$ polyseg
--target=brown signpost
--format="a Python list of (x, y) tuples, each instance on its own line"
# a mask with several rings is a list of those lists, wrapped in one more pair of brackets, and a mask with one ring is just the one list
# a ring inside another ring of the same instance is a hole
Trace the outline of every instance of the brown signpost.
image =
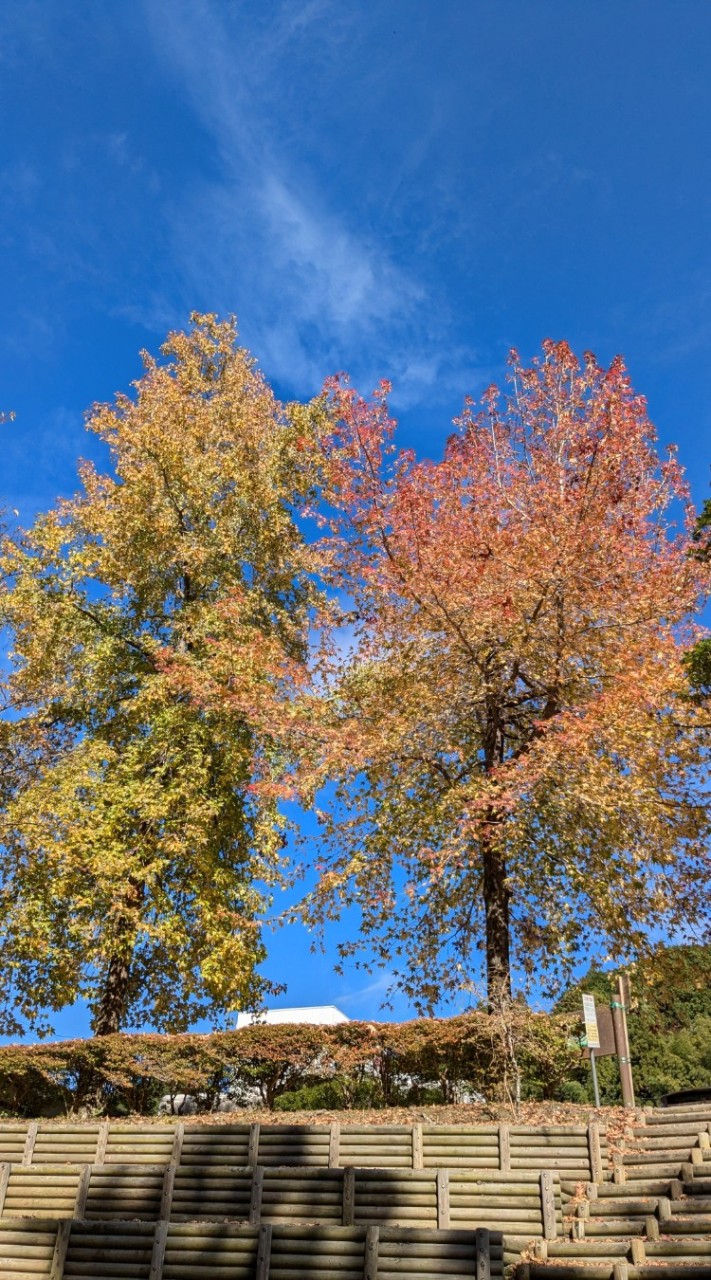
[(629, 979), (624, 976), (617, 979), (616, 995), (609, 1005), (596, 1003), (592, 995), (583, 995), (584, 1016), (588, 1043), (583, 1047), (583, 1057), (590, 1059), (597, 1106), (598, 1102), (595, 1060), (607, 1056), (618, 1056), (623, 1104), (627, 1108), (634, 1108), (635, 1102), (626, 1015), (626, 1011), (629, 1006)]
[(623, 1106), (627, 1108), (634, 1108), (635, 1101), (626, 1015), (626, 1011), (629, 1004), (629, 980), (626, 976), (622, 976), (617, 979), (617, 989), (616, 998), (611, 1003), (616, 1049), (619, 1061)]

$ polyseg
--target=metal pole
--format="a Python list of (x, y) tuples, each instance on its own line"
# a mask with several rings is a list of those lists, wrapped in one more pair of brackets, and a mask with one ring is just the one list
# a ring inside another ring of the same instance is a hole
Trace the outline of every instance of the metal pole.
[(596, 1065), (595, 1054), (594, 1050), (592, 1048), (589, 1050), (594, 1094), (594, 1103), (596, 1108), (600, 1108), (600, 1101), (598, 1081)]
[(629, 999), (629, 984), (627, 978), (617, 977), (617, 999), (612, 999), (611, 1004), (615, 1041), (619, 1065), (623, 1104), (627, 1108), (634, 1108), (635, 1101), (626, 1018), (626, 998)]

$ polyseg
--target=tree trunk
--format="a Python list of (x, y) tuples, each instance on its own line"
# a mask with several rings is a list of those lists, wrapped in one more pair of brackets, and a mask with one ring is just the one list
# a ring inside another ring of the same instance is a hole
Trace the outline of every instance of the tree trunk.
[(115, 948), (109, 958), (103, 987), (93, 1020), (94, 1036), (115, 1034), (120, 1031), (127, 1014), (130, 996), (131, 968), (139, 915), (145, 892), (145, 883), (130, 876), (124, 900), (123, 909), (114, 926)]
[(502, 1013), (511, 1002), (512, 996), (510, 965), (510, 891), (507, 884), (505, 858), (495, 842), (487, 839), (483, 845), (483, 892), (485, 908), (487, 977), (487, 1000), (490, 1013)]
[(109, 960), (106, 976), (97, 1011), (93, 1021), (93, 1028), (95, 1036), (109, 1035), (119, 1032), (124, 1021), (128, 1005), (129, 987), (131, 975), (131, 960), (123, 953), (115, 953)]

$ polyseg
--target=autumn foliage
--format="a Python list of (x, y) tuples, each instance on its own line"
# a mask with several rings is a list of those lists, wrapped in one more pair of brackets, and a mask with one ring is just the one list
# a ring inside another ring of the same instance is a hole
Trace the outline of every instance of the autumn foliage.
[[(224, 1089), (235, 1099), (258, 1096), (270, 1107), (291, 1090), (337, 1080), (343, 1105), (356, 1103), (366, 1081), (369, 1104), (392, 1105), (433, 1095), (441, 1102), (453, 1101), (463, 1085), (481, 1092), (490, 1100), (509, 1101), (499, 1025), (480, 1013), (442, 1020), (430, 1019), (399, 1024), (356, 1022), (329, 1027), (298, 1025), (253, 1027), (208, 1035), (116, 1035), (44, 1045), (0, 1047), (0, 1111), (23, 1116), (70, 1112), (85, 1105), (84, 1083), (91, 1082), (91, 1105), (112, 1112), (123, 1111), (154, 1114), (160, 1097), (186, 1093), (199, 1098), (200, 1110), (214, 1110)], [(576, 1019), (531, 1014), (521, 1008), (514, 1016), (525, 1095), (552, 1099), (579, 1060), (581, 1051), (568, 1038)]]
[(533, 975), (564, 972), (590, 952), (622, 958), (647, 946), (649, 930), (674, 930), (706, 914), (707, 824), (699, 711), (689, 704), (683, 656), (694, 636), (692, 621), (703, 591), (702, 566), (693, 554), (686, 485), (673, 452), (660, 459), (644, 399), (634, 393), (620, 358), (605, 369), (588, 353), (581, 364), (565, 343), (549, 343), (529, 368), (513, 352), (507, 387), (467, 403), (439, 463), (396, 450), (384, 388), (369, 402), (340, 380), (327, 389), (332, 431), (325, 450), (332, 582), (353, 602), (345, 617), (356, 638), (344, 654), (334, 647), (324, 655), (323, 676), (331, 695), (322, 701), (321, 777), (338, 783), (338, 802), (323, 816), (331, 854), (322, 858), (321, 883), (306, 908), (312, 921), (322, 922), (355, 902), (362, 915), (362, 938), (343, 946), (348, 957), (365, 942), (424, 1011), (477, 977), (477, 949), (485, 950), (489, 1006), (498, 1009), (510, 998), (511, 962)]
[(90, 1003), (96, 1033), (109, 1033), (128, 1023), (181, 1031), (196, 1018), (259, 1000), (264, 988), (254, 970), (265, 954), (260, 932), (271, 886), (281, 878), (285, 822), (278, 803), (290, 793), (288, 727), (290, 701), (304, 674), (314, 561), (295, 518), (309, 484), (298, 447), (300, 427), (279, 403), (236, 338), (235, 325), (197, 316), (190, 332), (171, 335), (158, 362), (149, 356), (133, 394), (94, 408), (87, 423), (111, 452), (110, 473), (82, 464), (80, 493), (2, 541), (0, 612), (12, 636), (11, 665), (2, 678), (5, 717), (0, 726), (0, 969), (0, 1033), (47, 1027), (52, 1012), (84, 996)]
[(108, 472), (81, 465), (79, 493), (0, 542), (0, 615), (12, 639), (10, 665), (1, 676), (0, 764), (0, 1032), (47, 1031), (53, 1010), (86, 998), (97, 1034), (145, 1024), (171, 1033), (259, 1002), (273, 989), (258, 976), (273, 892), (286, 884), (287, 801), (318, 811), (322, 828), (301, 855), (316, 888), (285, 916), (319, 927), (355, 905), (361, 928), (340, 950), (387, 969), (418, 1010), (431, 1013), (464, 991), (477, 994), (483, 952), (488, 1005), (509, 1029), (508, 1060), (515, 1060), (511, 970), (552, 986), (586, 958), (623, 960), (646, 949), (656, 935), (708, 923), (707, 851), (708, 644), (693, 622), (708, 582), (707, 524), (694, 530), (684, 478), (673, 452), (660, 457), (644, 400), (634, 392), (621, 359), (606, 368), (552, 341), (529, 367), (513, 352), (507, 385), (466, 403), (440, 461), (425, 461), (397, 448), (384, 385), (370, 400), (335, 378), (311, 404), (280, 404), (228, 323), (197, 315), (188, 333), (174, 333), (129, 394), (92, 410), (87, 423), (110, 452)]

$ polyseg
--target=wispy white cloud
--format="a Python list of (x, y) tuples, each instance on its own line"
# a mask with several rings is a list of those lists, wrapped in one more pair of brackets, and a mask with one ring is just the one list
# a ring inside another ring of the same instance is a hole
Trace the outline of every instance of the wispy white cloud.
[(444, 309), (438, 309), (423, 280), (396, 260), (389, 244), (347, 208), (340, 208), (308, 159), (309, 149), (298, 127), (299, 107), (308, 99), (308, 86), (301, 84), (290, 117), (289, 92), (304, 66), (321, 67), (330, 75), (357, 31), (357, 13), (330, 0), (270, 6), (269, 20), (226, 19), (225, 11), (210, 0), (145, 0), (156, 45), (207, 131), (216, 159), (211, 172), (172, 213), (172, 237), (188, 306), (238, 312), (246, 341), (257, 351), (269, 375), (297, 394), (315, 391), (325, 375), (347, 365), (367, 386), (386, 374), (395, 384), (394, 404), (406, 408), (446, 379), (448, 393), (463, 388), (477, 362), (473, 353), (451, 348)]

